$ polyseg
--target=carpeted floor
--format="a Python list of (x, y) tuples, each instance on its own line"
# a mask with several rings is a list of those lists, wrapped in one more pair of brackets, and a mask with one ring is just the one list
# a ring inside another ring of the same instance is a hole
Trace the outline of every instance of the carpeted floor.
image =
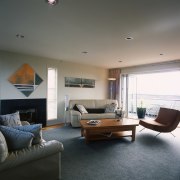
[(180, 180), (180, 136), (173, 137), (170, 133), (166, 134), (160, 134), (157, 138), (154, 137), (157, 133), (150, 130), (145, 130), (138, 133), (139, 127), (138, 128), (135, 142), (131, 142), (131, 138), (123, 138), (118, 140), (102, 141), (95, 141), (85, 145), (84, 139), (80, 135), (80, 128), (72, 128), (71, 126), (67, 126), (60, 128), (45, 130), (43, 132), (43, 138), (46, 140), (56, 139), (62, 142), (64, 146), (64, 151), (62, 154), (62, 179), (65, 180)]

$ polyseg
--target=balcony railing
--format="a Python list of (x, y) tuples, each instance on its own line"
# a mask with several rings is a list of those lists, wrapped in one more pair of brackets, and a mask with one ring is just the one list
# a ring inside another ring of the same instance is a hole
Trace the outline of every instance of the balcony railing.
[[(157, 115), (159, 111), (160, 107), (170, 108), (180, 110), (180, 96), (176, 95), (151, 95), (143, 94), (139, 94), (136, 96), (136, 100), (135, 98), (129, 98), (128, 105), (128, 110), (129, 116), (130, 116), (137, 113), (136, 112), (137, 106), (139, 106), (141, 101), (143, 101), (143, 107), (146, 107), (146, 115), (150, 117), (154, 116), (158, 116)], [(131, 94), (129, 97), (133, 97)]]

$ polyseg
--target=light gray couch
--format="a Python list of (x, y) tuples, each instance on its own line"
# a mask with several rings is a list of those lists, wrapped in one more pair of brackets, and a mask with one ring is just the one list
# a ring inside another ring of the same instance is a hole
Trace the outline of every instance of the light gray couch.
[[(25, 148), (20, 150), (18, 150), (11, 152), (7, 152), (8, 154), (7, 158), (2, 162), (0, 162), (0, 180), (9, 180), (13, 179), (24, 180), (41, 180), (39, 179), (48, 180), (54, 180), (61, 179), (61, 153), (63, 150), (63, 144), (58, 141), (54, 140), (53, 140), (45, 142), (44, 140), (41, 144), (38, 144), (34, 145), (29, 148)], [(2, 142), (3, 138), (1, 131), (0, 141), (0, 145), (3, 146)], [(3, 151), (7, 151), (6, 147)], [(5, 152), (0, 152), (0, 156), (1, 154)]]
[(70, 100), (69, 103), (68, 117), (70, 120), (70, 124), (71, 122), (72, 127), (80, 127), (80, 120), (83, 119), (110, 119), (115, 118), (115, 112), (109, 113), (95, 113), (81, 114), (80, 112), (73, 109), (75, 104), (84, 105), (85, 108), (92, 109), (97, 109), (101, 108), (105, 109), (108, 104), (116, 103), (118, 107), (118, 102), (117, 100), (105, 99), (84, 99), (82, 100)]

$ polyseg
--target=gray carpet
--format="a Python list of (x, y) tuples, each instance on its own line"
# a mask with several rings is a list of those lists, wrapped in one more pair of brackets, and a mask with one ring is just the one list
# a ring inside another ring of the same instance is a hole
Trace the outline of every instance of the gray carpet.
[(47, 130), (43, 131), (43, 138), (46, 140), (56, 139), (62, 142), (65, 150), (62, 154), (62, 174), (63, 180), (180, 180), (180, 138), (178, 137), (174, 138), (171, 134), (161, 134), (156, 138), (154, 138), (155, 132), (149, 130), (145, 130), (141, 133), (137, 132), (136, 141), (131, 143), (131, 138), (123, 138), (118, 140), (104, 141), (97, 141), (91, 142), (87, 145), (84, 140), (80, 135), (80, 128), (73, 128), (69, 126), (60, 128)]

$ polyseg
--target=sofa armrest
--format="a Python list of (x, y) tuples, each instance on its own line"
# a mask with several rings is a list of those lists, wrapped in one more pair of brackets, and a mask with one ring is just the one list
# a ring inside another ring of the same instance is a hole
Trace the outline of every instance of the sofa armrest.
[(2, 180), (13, 179), (17, 179), (22, 180), (27, 179), (32, 180), (30, 179), (37, 180), (42, 179), (46, 180), (53, 179), (61, 179), (61, 153), (63, 150), (63, 144), (58, 141), (54, 140), (52, 140), (40, 144), (34, 145), (32, 147), (12, 152), (9, 153), (9, 157), (2, 163), (0, 163), (0, 179)]
[(81, 116), (81, 113), (79, 111), (73, 110), (69, 110), (70, 115), (72, 116), (76, 115)]
[(61, 142), (54, 140), (50, 140), (52, 141), (47, 141), (40, 144), (34, 145), (29, 148), (25, 148), (21, 150), (10, 152), (8, 157), (6, 159), (1, 165), (0, 168), (0, 172), (6, 169), (11, 168), (28, 163), (39, 159), (43, 159), (44, 158), (63, 151), (64, 150), (63, 145)]
[(71, 125), (74, 127), (79, 127), (79, 121), (81, 120), (81, 116), (82, 116), (80, 112), (75, 110), (69, 110), (69, 114)]

